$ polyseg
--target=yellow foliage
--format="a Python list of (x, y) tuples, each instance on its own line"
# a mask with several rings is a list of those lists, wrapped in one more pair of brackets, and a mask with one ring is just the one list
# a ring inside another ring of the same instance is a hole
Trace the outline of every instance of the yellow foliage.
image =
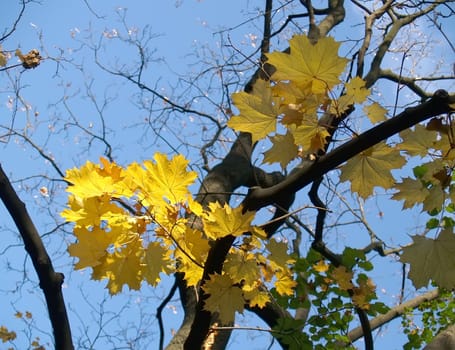
[(391, 173), (392, 169), (401, 168), (406, 162), (403, 156), (400, 155), (399, 150), (390, 147), (384, 141), (362, 152), (349, 160), (341, 169), (340, 181), (345, 181), (349, 180), (351, 183), (351, 190), (358, 193), (361, 198), (366, 198), (372, 194), (374, 187), (379, 186), (388, 189), (394, 185), (395, 181)]
[(298, 156), (298, 148), (295, 143), (293, 135), (288, 131), (285, 135), (281, 135), (271, 136), (270, 141), (272, 142), (272, 146), (269, 150), (264, 153), (264, 163), (268, 163), (271, 164), (276, 163), (280, 163), (282, 169), (285, 169), (289, 162)]
[(376, 102), (375, 102), (370, 105), (365, 106), (363, 110), (366, 114), (371, 122), (372, 124), (377, 123), (386, 120), (386, 114), (387, 110)]
[(280, 104), (278, 98), (272, 96), (272, 90), (268, 82), (258, 79), (254, 85), (252, 93), (241, 92), (232, 94), (233, 102), (240, 111), (240, 115), (231, 117), (228, 122), (228, 126), (238, 131), (248, 132), (252, 134), (253, 142), (257, 141), (264, 138), (269, 134), (275, 131)]
[(276, 68), (276, 72), (272, 76), (272, 80), (281, 81), (286, 81), (290, 80), (300, 86), (308, 86), (311, 93), (318, 94), (323, 94), (340, 82), (339, 77), (345, 68), (348, 60), (337, 55), (340, 44), (330, 37), (320, 38), (316, 44), (312, 44), (306, 35), (296, 35), (289, 41), (290, 47), (290, 54), (278, 52), (267, 54), (268, 62)]
[(345, 266), (340, 266), (335, 268), (331, 271), (330, 275), (338, 284), (342, 290), (349, 290), (353, 288), (352, 277), (353, 279), (353, 273), (354, 272), (347, 270)]
[(1, 339), (3, 343), (16, 339), (16, 333), (13, 331), (9, 331), (4, 325), (0, 326), (0, 339)]
[(228, 324), (234, 320), (235, 312), (243, 312), (244, 308), (245, 300), (243, 296), (242, 291), (239, 287), (235, 285), (231, 278), (227, 275), (212, 274), (202, 287), (203, 289), (210, 296), (205, 300), (204, 309), (213, 313), (218, 313), (220, 319), (223, 324)]
[(283, 242), (279, 242), (273, 239), (271, 239), (266, 245), (267, 249), (270, 253), (267, 258), (270, 262), (273, 268), (279, 270), (284, 270), (287, 268), (287, 264), (290, 264), (296, 261), (287, 253), (288, 248), (287, 244)]
[(227, 203), (222, 207), (218, 202), (209, 204), (210, 211), (203, 217), (204, 231), (209, 238), (216, 239), (222, 238), (229, 235), (238, 236), (250, 231), (251, 227), (251, 223), (255, 215), (255, 212), (250, 212), (242, 213), (242, 206), (232, 209)]
[(238, 250), (232, 250), (227, 256), (227, 258), (223, 266), (223, 270), (226, 274), (230, 276), (234, 283), (241, 283), (243, 291), (250, 291), (254, 289), (258, 280), (260, 279), (260, 271), (255, 256), (252, 254), (244, 251)]

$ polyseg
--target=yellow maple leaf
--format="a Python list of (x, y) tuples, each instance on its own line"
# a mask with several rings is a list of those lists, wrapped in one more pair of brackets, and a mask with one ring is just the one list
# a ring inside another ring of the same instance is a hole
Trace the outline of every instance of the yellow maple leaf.
[(435, 145), (434, 144), (437, 138), (437, 132), (430, 130), (426, 129), (423, 125), (418, 124), (412, 129), (408, 128), (403, 131), (399, 134), (403, 141), (398, 147), (405, 152), (411, 156), (419, 156), (424, 157), (428, 155), (430, 149), (434, 149)]
[(127, 179), (125, 179), (126, 187), (133, 189), (140, 203), (145, 207), (158, 206), (163, 206), (167, 204), (163, 200), (166, 199), (171, 203), (179, 203), (187, 200), (189, 193), (188, 186), (194, 183), (197, 176), (196, 172), (192, 171), (187, 171), (188, 162), (182, 155), (178, 155), (169, 160), (166, 155), (157, 152), (154, 156), (155, 162), (148, 160), (144, 161), (143, 166), (137, 163), (130, 164), (125, 171), (125, 175), (127, 175)]
[(259, 79), (254, 84), (252, 93), (240, 92), (232, 94), (232, 99), (235, 105), (240, 111), (239, 115), (231, 117), (227, 124), (231, 128), (237, 131), (250, 132), (252, 135), (253, 142), (260, 140), (276, 130), (277, 118), (279, 114), (279, 98), (273, 96), (270, 83)]
[(260, 277), (259, 267), (256, 259), (253, 254), (244, 251), (238, 250), (232, 250), (227, 256), (226, 260), (223, 266), (223, 271), (231, 278), (234, 283), (238, 283), (242, 282), (242, 290), (246, 291), (250, 291), (256, 287), (256, 283)]
[(77, 242), (69, 245), (68, 249), (69, 255), (80, 259), (75, 265), (75, 269), (80, 269), (88, 267), (93, 267), (101, 264), (102, 259), (107, 253), (107, 249), (112, 242), (112, 236), (99, 227), (95, 226), (90, 231), (84, 227), (75, 227), (73, 231), (77, 239)]
[(365, 310), (369, 310), (370, 306), (369, 300), (375, 297), (375, 291), (376, 287), (371, 279), (367, 278), (368, 279), (361, 279), (358, 281), (359, 285), (353, 288), (352, 300), (355, 305)]
[(379, 104), (376, 102), (374, 102), (370, 105), (368, 105), (363, 108), (363, 110), (366, 114), (371, 122), (373, 124), (386, 120), (386, 116), (387, 110)]
[(177, 245), (175, 253), (176, 257), (183, 259), (189, 259), (196, 262), (196, 264), (203, 266), (209, 251), (210, 247), (209, 242), (202, 232), (198, 230), (189, 227), (185, 227), (185, 230), (181, 236), (175, 238), (176, 243)]
[(395, 181), (391, 173), (392, 169), (401, 168), (407, 161), (401, 156), (398, 150), (390, 147), (384, 142), (382, 142), (364, 151), (347, 161), (345, 165), (341, 167), (341, 173), (340, 180), (345, 181), (349, 180), (351, 183), (351, 190), (358, 193), (361, 198), (366, 198), (372, 194), (374, 187), (379, 186), (388, 189), (394, 185)]
[(341, 98), (331, 100), (329, 112), (334, 115), (339, 116), (340, 116), (348, 110), (355, 102), (355, 98), (351, 95), (343, 95), (339, 97)]
[(287, 252), (289, 246), (284, 242), (279, 242), (272, 238), (266, 245), (267, 249), (270, 253), (267, 258), (270, 262), (271, 267), (278, 270), (286, 270), (288, 264), (292, 264), (296, 260), (290, 256)]
[(248, 304), (252, 307), (256, 307), (263, 308), (270, 300), (270, 295), (268, 292), (264, 291), (259, 288), (256, 288), (249, 291), (244, 291), (243, 293), (244, 297), (248, 302)]
[(146, 281), (153, 286), (156, 286), (160, 280), (160, 273), (169, 274), (173, 270), (170, 266), (170, 251), (161, 246), (158, 242), (150, 242), (146, 249), (142, 266), (143, 275)]
[(245, 300), (241, 289), (235, 285), (230, 277), (226, 275), (212, 274), (202, 287), (205, 293), (209, 295), (204, 304), (204, 309), (212, 313), (218, 313), (220, 319), (223, 324), (228, 324), (234, 320), (236, 311), (242, 313), (244, 309)]
[(348, 270), (347, 270), (345, 266), (339, 266), (335, 268), (330, 272), (330, 275), (338, 284), (341, 290), (349, 290), (353, 288), (352, 277), (353, 279), (353, 272)]
[(455, 236), (451, 229), (446, 229), (441, 231), (436, 239), (432, 239), (418, 235), (412, 236), (413, 243), (403, 248), (403, 252), (400, 257), (401, 262), (410, 264), (409, 277), (416, 288), (426, 287), (431, 279), (434, 282), (440, 287), (450, 290), (455, 289), (455, 275), (452, 268), (455, 267)]
[(313, 269), (318, 272), (320, 273), (324, 273), (324, 272), (328, 271), (329, 267), (325, 260), (320, 260), (315, 264), (313, 265)]
[(188, 161), (182, 155), (178, 155), (169, 160), (166, 155), (157, 152), (154, 156), (155, 163), (145, 160), (144, 165), (147, 171), (149, 177), (150, 175), (157, 187), (156, 191), (158, 191), (160, 197), (165, 197), (172, 203), (178, 203), (185, 200), (189, 194), (188, 187), (193, 184), (197, 176), (197, 173), (193, 171), (187, 171)]
[(142, 279), (142, 270), (141, 266), (145, 251), (142, 245), (142, 240), (138, 239), (133, 240), (124, 245), (121, 250), (117, 250), (104, 256), (101, 263), (93, 268), (92, 278), (96, 280), (108, 279), (107, 288), (112, 296), (121, 292), (124, 285), (128, 286), (131, 290), (136, 290), (140, 289)]
[(70, 169), (66, 171), (65, 180), (72, 184), (67, 189), (67, 191), (80, 198), (87, 198), (101, 196), (105, 194), (110, 194), (115, 192), (115, 183), (118, 181), (109, 176), (105, 176), (105, 174), (100, 173), (100, 166), (89, 161), (87, 161), (84, 165), (79, 168)]
[(281, 295), (287, 295), (292, 296), (294, 293), (294, 289), (297, 285), (297, 281), (293, 280), (291, 275), (289, 271), (277, 271), (276, 274), (275, 278), (276, 276), (275, 287), (277, 292)]
[(278, 162), (283, 170), (284, 170), (289, 163), (298, 156), (298, 148), (295, 144), (293, 135), (289, 131), (284, 135), (276, 135), (269, 138), (272, 143), (272, 147), (268, 151), (264, 152), (264, 163), (272, 164)]
[(210, 210), (203, 218), (204, 231), (209, 238), (216, 239), (230, 235), (239, 236), (249, 231), (251, 227), (251, 223), (256, 213), (252, 211), (247, 211), (246, 213), (242, 213), (243, 206), (232, 208), (227, 204), (221, 205), (217, 202), (208, 204)]
[(282, 81), (291, 81), (303, 86), (309, 86), (311, 93), (320, 94), (324, 94), (340, 82), (339, 77), (349, 60), (339, 57), (337, 53), (340, 45), (331, 37), (320, 38), (316, 44), (312, 45), (306, 35), (296, 35), (289, 41), (290, 47), (290, 53), (285, 53), (275, 52), (267, 54), (268, 62), (274, 66), (276, 70), (272, 77), (273, 80)]
[(392, 199), (397, 200), (404, 200), (403, 209), (413, 208), (412, 207), (423, 202), (429, 194), (428, 189), (424, 187), (421, 180), (412, 179), (408, 177), (403, 179), (401, 183), (398, 183), (393, 187), (399, 191), (393, 194)]
[(302, 147), (303, 151), (306, 153), (315, 153), (324, 148), (326, 143), (326, 139), (329, 135), (327, 129), (319, 124), (316, 117), (310, 117), (303, 120), (302, 124), (296, 127), (292, 125), (288, 128), (292, 133), (294, 137), (296, 144)]
[(365, 88), (365, 83), (366, 83), (362, 78), (356, 76), (356, 77), (352, 78), (350, 81), (345, 84), (346, 91), (346, 95), (354, 97), (353, 98), (353, 102), (356, 103), (363, 103), (367, 98), (370, 94), (370, 89)]
[(184, 273), (186, 282), (188, 286), (196, 286), (202, 278), (203, 272), (203, 267), (210, 248), (209, 241), (203, 234), (203, 233), (195, 229), (189, 227), (185, 227), (185, 231), (179, 236), (175, 238), (175, 246), (174, 254), (175, 258), (178, 262), (177, 267), (178, 271)]
[(318, 110), (327, 100), (327, 96), (324, 94), (314, 94), (308, 87), (300, 86), (292, 82), (279, 82), (272, 87), (273, 92), (275, 95), (280, 97), (280, 111), (283, 116), (280, 121), (283, 125), (295, 124), (297, 126), (301, 124), (304, 117), (308, 118), (310, 116), (316, 116)]

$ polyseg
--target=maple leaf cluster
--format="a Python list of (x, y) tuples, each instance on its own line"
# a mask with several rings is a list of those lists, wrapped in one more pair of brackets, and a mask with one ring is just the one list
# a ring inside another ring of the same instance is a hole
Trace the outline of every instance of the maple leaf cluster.
[[(344, 85), (345, 93), (338, 99), (334, 98), (335, 90), (340, 87), (340, 76), (346, 68), (348, 60), (337, 55), (340, 44), (330, 37), (322, 38), (313, 45), (305, 35), (296, 35), (289, 41), (290, 53), (273, 52), (267, 55), (267, 63), (273, 65), (275, 70), (269, 81), (257, 80), (251, 93), (242, 92), (234, 93), (232, 99), (240, 113), (229, 120), (228, 125), (235, 130), (251, 133), (254, 142), (268, 137), (273, 145), (264, 155), (264, 163), (279, 163), (284, 170), (293, 159), (323, 150), (329, 135), (322, 116), (327, 113), (341, 117), (352, 105), (365, 102), (371, 91), (365, 87), (365, 81), (356, 76)], [(384, 117), (385, 111), (375, 103), (364, 108), (367, 114), (374, 123)]]
[[(230, 235), (241, 238), (241, 245), (230, 249), (222, 275), (214, 275), (203, 285), (209, 297), (204, 307), (213, 312), (219, 312), (221, 320), (226, 323), (232, 320), (236, 311), (242, 311), (245, 303), (262, 308), (269, 300), (269, 295), (265, 291), (265, 284), (274, 285), (280, 294), (292, 295), (295, 284), (290, 266), (294, 260), (287, 254), (287, 243), (272, 240), (265, 242), (266, 235), (261, 228), (253, 225), (254, 212), (242, 213), (242, 207), (232, 208), (226, 204), (212, 203), (205, 209), (192, 198), (189, 188), (195, 181), (197, 173), (187, 170), (188, 162), (181, 154), (169, 160), (165, 155), (156, 153), (153, 161), (145, 161), (142, 165), (133, 163), (124, 168), (101, 157), (101, 165), (88, 162), (79, 168), (69, 169), (64, 179), (70, 184), (67, 190), (70, 194), (67, 208), (60, 215), (74, 225), (73, 232), (77, 241), (68, 247), (69, 254), (77, 259), (75, 269), (92, 268), (92, 278), (96, 280), (108, 279), (107, 287), (112, 295), (119, 293), (125, 285), (132, 289), (139, 289), (143, 281), (155, 286), (161, 279), (160, 274), (183, 273), (188, 286), (196, 286), (201, 280), (211, 241)], [(202, 224), (203, 232), (197, 229), (193, 223), (199, 219)]]
[[(242, 207), (232, 208), (227, 204), (211, 203), (205, 209), (194, 200), (189, 189), (197, 177), (195, 172), (187, 170), (188, 162), (181, 154), (169, 160), (165, 155), (157, 153), (152, 161), (130, 164), (125, 168), (101, 158), (101, 164), (87, 163), (79, 168), (68, 170), (65, 179), (70, 184), (68, 206), (61, 214), (67, 221), (73, 223), (76, 241), (68, 247), (69, 254), (77, 259), (75, 269), (93, 268), (92, 278), (97, 280), (108, 279), (107, 287), (112, 294), (119, 293), (125, 285), (132, 289), (139, 289), (143, 281), (156, 285), (164, 274), (182, 272), (188, 286), (196, 286), (201, 281), (205, 263), (212, 241), (232, 235), (237, 240), (229, 252), (221, 273), (211, 275), (202, 287), (208, 295), (204, 307), (211, 312), (217, 312), (224, 323), (232, 322), (236, 311), (242, 312), (245, 305), (263, 307), (270, 299), (267, 288), (273, 286), (279, 295), (293, 295), (296, 284), (292, 269), (293, 260), (287, 252), (287, 243), (268, 240), (261, 228), (252, 224), (256, 212), (244, 212)], [(290, 53), (274, 52), (267, 55), (268, 62), (275, 70), (269, 80), (257, 80), (251, 92), (233, 93), (232, 99), (239, 112), (229, 120), (228, 126), (235, 130), (250, 133), (254, 143), (267, 138), (272, 145), (264, 154), (264, 163), (279, 163), (283, 170), (295, 159), (302, 158), (325, 149), (329, 133), (326, 123), (327, 117), (342, 118), (356, 105), (361, 105), (370, 125), (386, 120), (386, 110), (371, 98), (366, 82), (357, 76), (342, 83), (341, 77), (349, 60), (337, 55), (340, 44), (330, 37), (320, 39), (313, 45), (304, 34), (290, 39)], [(340, 181), (350, 181), (352, 191), (364, 199), (372, 195), (376, 186), (397, 190), (391, 198), (404, 201), (403, 207), (408, 209), (423, 202), (423, 209), (429, 212), (438, 211), (455, 198), (455, 187), (452, 183), (455, 156), (453, 150), (455, 143), (450, 121), (434, 118), (427, 126), (419, 125), (400, 133), (401, 142), (392, 143), (382, 142), (360, 153), (341, 166)], [(411, 263), (411, 278), (417, 287), (425, 285), (432, 276), (446, 287), (455, 287), (444, 275), (433, 275), (440, 271), (432, 264), (421, 269), (415, 257), (424, 254), (432, 259), (437, 249), (438, 256), (454, 256), (455, 239), (451, 230), (441, 232), (437, 241), (414, 237), (414, 244), (404, 248), (402, 261)], [(327, 278), (341, 289), (351, 291), (354, 304), (368, 309), (368, 296), (374, 294), (374, 286), (369, 279), (360, 279), (353, 286), (351, 271), (331, 270)], [(414, 170), (415, 178), (405, 178), (398, 184), (391, 171), (404, 166), (410, 157), (420, 157), (426, 161)], [(31, 66), (39, 64), (40, 55), (34, 52), (21, 60)], [(455, 258), (448, 258), (453, 266)]]

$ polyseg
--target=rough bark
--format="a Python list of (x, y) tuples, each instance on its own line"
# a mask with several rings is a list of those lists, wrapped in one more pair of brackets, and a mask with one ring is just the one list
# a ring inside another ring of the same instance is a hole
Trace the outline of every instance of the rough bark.
[(451, 350), (455, 349), (455, 325), (452, 325), (437, 335), (424, 349), (425, 350)]

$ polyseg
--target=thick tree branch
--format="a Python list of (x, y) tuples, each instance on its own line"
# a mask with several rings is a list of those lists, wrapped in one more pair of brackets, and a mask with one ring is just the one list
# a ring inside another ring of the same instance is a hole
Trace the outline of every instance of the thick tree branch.
[(3, 170), (0, 165), (0, 197), (14, 221), (23, 239), (25, 248), (30, 256), (40, 282), (40, 286), (43, 291), (47, 305), (50, 319), (53, 329), (55, 344), (55, 348), (59, 350), (70, 350), (74, 349), (72, 342), (71, 333), (68, 318), (61, 288), (64, 278), (63, 274), (55, 272), (54, 268), (41, 239), (27, 211), (24, 203), (20, 200)]
[(455, 347), (455, 325), (452, 325), (437, 335), (424, 349), (425, 350), (453, 350)]
[(455, 101), (455, 97), (449, 97), (449, 94), (444, 90), (438, 90), (431, 99), (417, 106), (407, 108), (400, 114), (371, 129), (322, 156), (307, 166), (303, 166), (290, 174), (284, 181), (274, 186), (267, 188), (251, 188), (243, 203), (245, 210), (258, 210), (279, 200), (282, 196), (286, 196), (295, 193), (321, 176), (332, 170), (354, 156), (403, 130), (413, 126), (418, 123), (435, 116), (451, 111), (450, 103)]

